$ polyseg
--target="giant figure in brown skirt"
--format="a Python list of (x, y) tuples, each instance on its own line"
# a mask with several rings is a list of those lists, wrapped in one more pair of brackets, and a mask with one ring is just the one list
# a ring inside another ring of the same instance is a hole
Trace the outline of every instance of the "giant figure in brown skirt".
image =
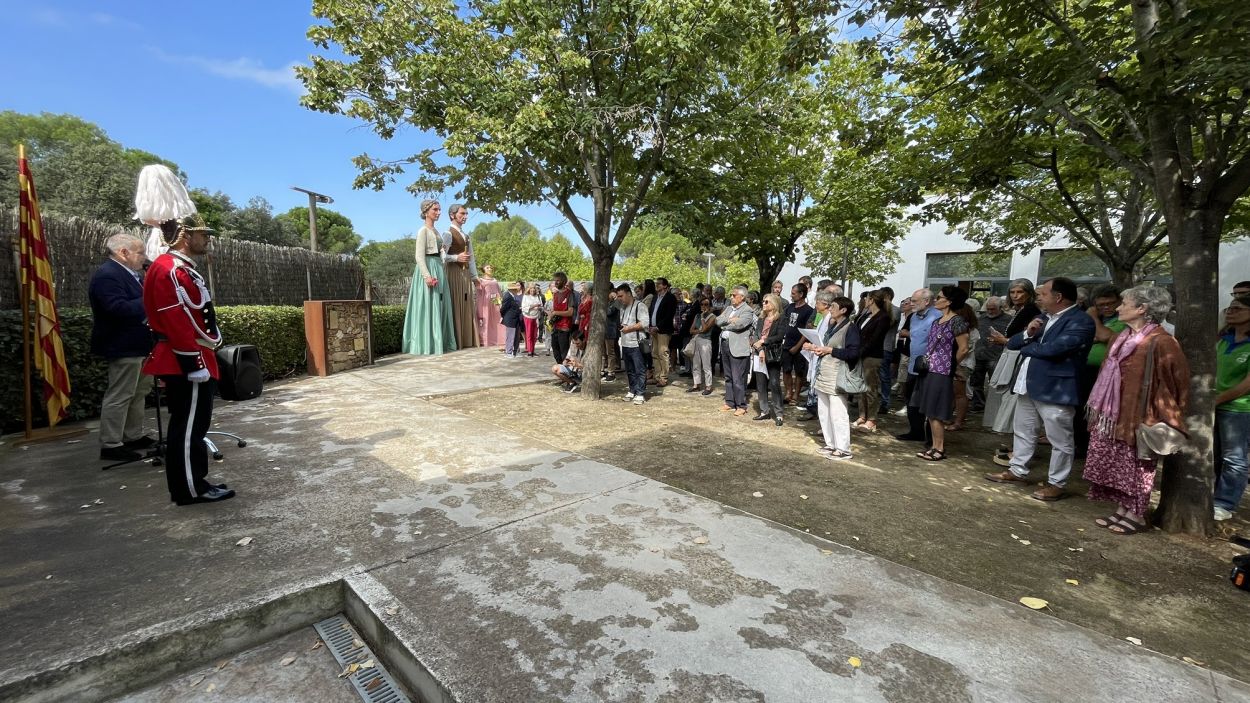
[(452, 313), (457, 345), (460, 350), (479, 346), (474, 293), (478, 275), (470, 241), (461, 229), (467, 219), (467, 210), (463, 204), (453, 204), (450, 208), (451, 226), (443, 236), (444, 257), (448, 286), (451, 295)]

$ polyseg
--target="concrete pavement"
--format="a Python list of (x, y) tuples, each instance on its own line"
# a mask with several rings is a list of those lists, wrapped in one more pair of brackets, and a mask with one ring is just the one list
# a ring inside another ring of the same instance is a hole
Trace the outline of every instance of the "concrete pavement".
[[(535, 431), (524, 437), (440, 406), (436, 396), (546, 377), (550, 358), (506, 360), (495, 350), (470, 350), (435, 359), (396, 358), (352, 373), (280, 384), (253, 402), (217, 405), (218, 424), (248, 436), (248, 448), (227, 447), (220, 474), (241, 496), (221, 504), (178, 508), (168, 502), (162, 475), (146, 464), (99, 472), (93, 435), (81, 443), (0, 449), (0, 620), (11, 637), (0, 640), (0, 688), (51, 669), (66, 668), (172, 621), (183, 631), (213, 620), (226, 605), (340, 576), (385, 632), (392, 652), (401, 645), (443, 698), (465, 701), (566, 700), (657, 701), (967, 700), (1250, 701), (1248, 685), (755, 517), (551, 446), (542, 437), (575, 416), (577, 405), (554, 391), (548, 408), (498, 408), (535, 416)], [(171, 670), (188, 671), (203, 663), (189, 654)]]

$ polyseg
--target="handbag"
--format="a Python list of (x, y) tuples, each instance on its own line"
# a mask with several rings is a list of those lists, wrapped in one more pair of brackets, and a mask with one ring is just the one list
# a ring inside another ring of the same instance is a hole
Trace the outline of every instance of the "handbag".
[(765, 363), (771, 365), (781, 364), (782, 360), (782, 344), (777, 344), (773, 345), (765, 344), (762, 348), (764, 355)]
[(925, 376), (930, 370), (928, 355), (926, 354), (915, 359), (914, 368), (915, 374), (919, 376)]
[(835, 387), (838, 393), (852, 396), (867, 393), (869, 389), (863, 374), (863, 364), (857, 364), (853, 367), (841, 359), (837, 359), (838, 367)]
[(695, 337), (691, 337), (685, 346), (681, 350), (683, 355), (689, 358), (695, 356)]
[[(1148, 460), (1177, 453), (1187, 439), (1185, 435), (1170, 425), (1161, 422), (1152, 425), (1142, 422), (1135, 428), (1136, 452), (1139, 459)], [(1146, 419), (1153, 374), (1154, 356), (1154, 341), (1148, 346), (1144, 380), (1141, 396), (1141, 418)]]

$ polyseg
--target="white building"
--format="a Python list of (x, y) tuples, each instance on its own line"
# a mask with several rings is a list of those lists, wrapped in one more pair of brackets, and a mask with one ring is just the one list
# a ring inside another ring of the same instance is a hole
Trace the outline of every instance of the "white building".
[[(898, 245), (901, 261), (895, 271), (875, 287), (890, 286), (896, 293), (896, 298), (901, 298), (920, 287), (936, 288), (945, 285), (959, 285), (975, 293), (1004, 295), (1011, 279), (1024, 278), (1036, 282), (1058, 275), (1066, 275), (1082, 286), (1090, 287), (1109, 280), (1105, 266), (1086, 250), (1072, 247), (1066, 239), (1059, 236), (1040, 248), (1029, 251), (1016, 251), (996, 257), (992, 255), (976, 256), (979, 246), (960, 237), (948, 234), (944, 221), (915, 226)], [(1225, 296), (1236, 282), (1250, 279), (1250, 240), (1221, 244), (1219, 262), (1219, 289)], [(810, 272), (804, 263), (801, 242), (796, 259), (783, 268), (780, 279), (788, 286)], [(1170, 283), (1170, 273), (1164, 269), (1154, 280), (1161, 284)], [(851, 292), (861, 291), (866, 287), (857, 282), (851, 285)], [(1226, 297), (1221, 297), (1221, 305), (1228, 301)]]

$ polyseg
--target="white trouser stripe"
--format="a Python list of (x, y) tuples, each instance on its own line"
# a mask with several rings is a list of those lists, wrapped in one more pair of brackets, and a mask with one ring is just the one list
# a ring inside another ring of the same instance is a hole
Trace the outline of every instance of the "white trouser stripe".
[(198, 497), (194, 484), (192, 473), (190, 448), (198, 401), (199, 382), (192, 382), (192, 390), (190, 402), (190, 409), (184, 434), (184, 467), (189, 493), (192, 498)]

